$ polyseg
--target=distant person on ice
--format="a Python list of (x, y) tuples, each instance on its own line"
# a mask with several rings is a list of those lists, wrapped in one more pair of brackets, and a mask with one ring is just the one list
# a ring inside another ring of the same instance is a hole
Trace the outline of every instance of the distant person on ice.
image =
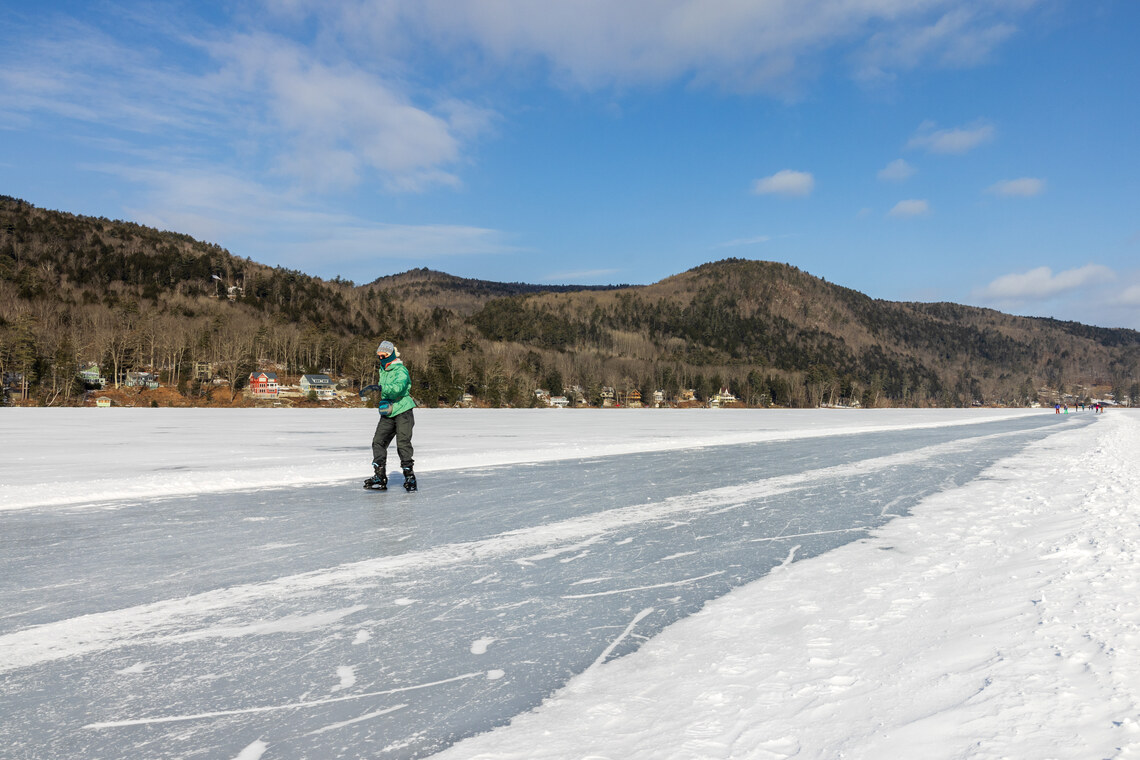
[(406, 492), (417, 491), (417, 484), (413, 469), (413, 448), (411, 442), (414, 420), (413, 410), (415, 403), (410, 394), (411, 381), (409, 371), (399, 358), (399, 353), (392, 342), (385, 340), (378, 347), (376, 352), (379, 359), (379, 384), (366, 386), (359, 391), (362, 398), (370, 391), (379, 391), (381, 399), (379, 403), (380, 418), (373, 437), (372, 446), (374, 475), (364, 482), (364, 488), (374, 490), (387, 490), (386, 462), (388, 446), (395, 436)]

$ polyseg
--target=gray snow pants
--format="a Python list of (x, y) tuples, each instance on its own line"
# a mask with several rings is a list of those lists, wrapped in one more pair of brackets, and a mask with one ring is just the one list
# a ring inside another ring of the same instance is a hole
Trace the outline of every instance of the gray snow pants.
[(413, 410), (410, 409), (393, 417), (381, 417), (377, 425), (372, 442), (373, 462), (383, 467), (386, 463), (388, 447), (394, 436), (397, 442), (397, 451), (402, 468), (411, 468), (413, 464), (413, 449), (411, 441), (414, 419)]

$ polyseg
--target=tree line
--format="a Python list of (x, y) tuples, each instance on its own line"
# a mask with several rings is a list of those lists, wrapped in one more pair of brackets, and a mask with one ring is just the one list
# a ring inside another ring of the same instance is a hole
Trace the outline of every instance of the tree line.
[(42, 404), (78, 403), (85, 389), (77, 373), (94, 361), (113, 384), (129, 370), (146, 369), (193, 400), (208, 392), (195, 369), (209, 365), (235, 399), (252, 370), (271, 369), (293, 375), (323, 371), (366, 385), (375, 374), (374, 348), (381, 338), (396, 341), (412, 371), (415, 395), (425, 405), (454, 405), (467, 393), (487, 405), (532, 405), (539, 386), (557, 395), (574, 392), (595, 405), (606, 387), (650, 397), (658, 389), (673, 397), (690, 388), (702, 402), (726, 387), (751, 406), (1025, 404), (1037, 399), (1042, 386), (1066, 393), (1095, 384), (1112, 386), (1120, 397), (1136, 398), (1140, 343), (1135, 332), (1021, 318), (952, 304), (902, 304), (878, 301), (820, 280), (787, 265), (729, 259), (696, 268), (648, 287), (579, 288), (487, 283), (418, 269), (361, 286), (241, 259), (217, 245), (135, 224), (38, 209), (15, 198), (0, 197), (0, 365), (9, 397)]

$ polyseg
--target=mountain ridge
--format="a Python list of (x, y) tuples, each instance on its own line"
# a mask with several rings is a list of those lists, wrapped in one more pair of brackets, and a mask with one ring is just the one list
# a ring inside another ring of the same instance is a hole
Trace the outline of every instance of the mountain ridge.
[(467, 392), (486, 405), (531, 405), (534, 388), (577, 389), (595, 403), (602, 387), (670, 391), (693, 387), (702, 400), (726, 386), (751, 405), (811, 406), (826, 403), (914, 405), (1022, 404), (1115, 389), (1116, 396), (1140, 397), (1140, 332), (1015, 315), (958, 304), (884, 301), (811, 275), (789, 264), (739, 259), (708, 262), (648, 285), (548, 286), (464, 278), (425, 268), (385, 275), (363, 285), (260, 264), (189, 236), (130, 223), (45, 210), (4, 195), (0, 200), (0, 360), (6, 374), (24, 377), (19, 396), (42, 403), (68, 402), (77, 396), (68, 379), (82, 362), (97, 361), (117, 378), (128, 368), (151, 368), (190, 397), (202, 393), (191, 368), (204, 364), (215, 366), (235, 399), (250, 368), (272, 365), (289, 374), (326, 369), (357, 380), (373, 373), (374, 345), (381, 337), (395, 340), (415, 372), (417, 397), (427, 404), (454, 404)]

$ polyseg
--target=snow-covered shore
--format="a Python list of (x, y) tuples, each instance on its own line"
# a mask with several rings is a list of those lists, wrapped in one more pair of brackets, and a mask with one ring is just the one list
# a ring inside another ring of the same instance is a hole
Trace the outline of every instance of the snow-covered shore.
[(1140, 434), (1140, 414), (1115, 410), (1088, 427), (1059, 433), (996, 465), (981, 479), (926, 500), (911, 516), (893, 521), (869, 540), (850, 544), (818, 558), (795, 563), (707, 605), (700, 613), (675, 624), (634, 654), (586, 672), (537, 710), (515, 719), (508, 727), (468, 740), (437, 756), (442, 760), (738, 758), (1140, 758)]

